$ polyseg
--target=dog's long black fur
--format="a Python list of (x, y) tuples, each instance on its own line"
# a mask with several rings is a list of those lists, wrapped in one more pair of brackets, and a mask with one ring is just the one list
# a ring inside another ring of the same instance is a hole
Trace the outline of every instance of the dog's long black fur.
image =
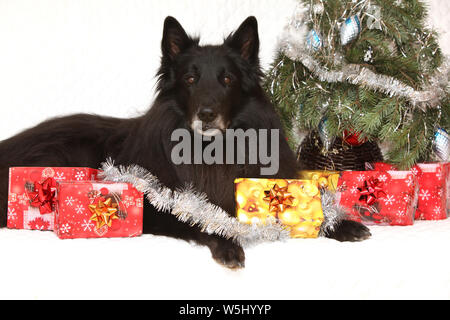
[[(8, 168), (12, 166), (84, 166), (96, 168), (108, 157), (123, 165), (138, 164), (158, 176), (162, 183), (172, 188), (180, 187), (192, 182), (196, 189), (206, 193), (210, 201), (220, 206), (232, 215), (235, 209), (233, 180), (237, 177), (261, 177), (260, 165), (190, 164), (174, 165), (171, 160), (171, 150), (175, 143), (170, 141), (173, 130), (180, 128), (192, 130), (192, 120), (196, 117), (206, 121), (206, 129), (216, 127), (221, 130), (226, 128), (281, 129), (281, 124), (275, 111), (260, 86), (261, 74), (258, 55), (259, 43), (256, 18), (250, 17), (219, 46), (199, 46), (198, 39), (190, 38), (174, 18), (167, 17), (164, 24), (161, 67), (158, 73), (158, 95), (153, 105), (145, 115), (130, 119), (120, 119), (94, 115), (80, 114), (48, 120), (0, 143), (0, 228), (6, 225), (8, 182)], [(210, 247), (214, 259), (230, 268), (243, 267), (245, 258), (242, 248), (230, 240), (200, 232), (199, 228), (178, 222), (172, 215), (159, 213), (147, 202), (144, 209), (144, 233), (176, 237)], [(295, 157), (281, 132), (279, 141), (280, 167), (274, 178), (292, 178), (296, 176), (297, 167)], [(329, 237), (341, 240), (356, 241), (369, 237), (368, 229), (358, 223), (345, 222)]]

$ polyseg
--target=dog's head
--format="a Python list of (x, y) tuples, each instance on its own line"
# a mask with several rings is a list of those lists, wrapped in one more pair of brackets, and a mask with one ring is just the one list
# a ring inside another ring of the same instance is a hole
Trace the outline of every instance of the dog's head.
[(261, 73), (259, 66), (259, 43), (257, 21), (254, 17), (247, 18), (235, 32), (225, 39), (223, 44), (219, 46), (202, 46), (198, 44), (199, 40), (188, 36), (178, 21), (172, 17), (165, 18), (162, 45), (162, 64), (159, 74), (159, 81), (158, 88), (160, 92), (169, 92), (177, 97), (178, 103), (184, 111), (189, 128), (203, 135), (214, 135), (222, 132), (228, 128), (242, 101), (250, 96), (250, 91), (259, 85)]

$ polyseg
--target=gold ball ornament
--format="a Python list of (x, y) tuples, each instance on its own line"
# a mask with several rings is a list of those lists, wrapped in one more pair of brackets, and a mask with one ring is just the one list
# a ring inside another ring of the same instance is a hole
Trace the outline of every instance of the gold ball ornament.
[(278, 217), (281, 222), (286, 225), (291, 226), (297, 225), (297, 224), (301, 222), (301, 218), (299, 213), (294, 209), (286, 209), (285, 211), (278, 214)]
[(327, 178), (322, 176), (322, 177), (319, 178), (318, 181), (319, 186), (323, 188), (327, 188), (328, 186), (328, 180)]
[(304, 196), (309, 197), (313, 197), (317, 195), (318, 195), (319, 191), (318, 187), (311, 183), (305, 183), (302, 187), (301, 189), (304, 195)]

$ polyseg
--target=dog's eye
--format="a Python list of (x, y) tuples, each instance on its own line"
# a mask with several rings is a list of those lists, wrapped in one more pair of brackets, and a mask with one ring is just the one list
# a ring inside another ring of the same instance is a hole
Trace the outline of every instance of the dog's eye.
[(225, 76), (223, 79), (223, 81), (226, 85), (230, 85), (232, 81), (232, 80), (229, 76)]
[(196, 80), (195, 77), (191, 76), (186, 78), (186, 82), (191, 85), (195, 83)]

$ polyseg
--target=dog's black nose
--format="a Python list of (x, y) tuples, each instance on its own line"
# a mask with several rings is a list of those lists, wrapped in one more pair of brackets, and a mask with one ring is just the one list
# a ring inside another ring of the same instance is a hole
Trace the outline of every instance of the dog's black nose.
[(203, 108), (199, 110), (198, 114), (198, 118), (202, 121), (208, 123), (214, 121), (217, 116), (217, 114), (210, 108)]

